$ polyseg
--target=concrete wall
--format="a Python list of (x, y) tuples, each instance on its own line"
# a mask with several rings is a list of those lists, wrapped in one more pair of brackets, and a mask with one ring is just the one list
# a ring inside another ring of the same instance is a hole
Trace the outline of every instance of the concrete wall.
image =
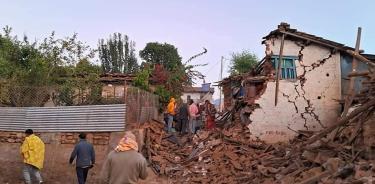
[[(68, 162), (70, 155), (78, 138), (78, 133), (37, 133), (45, 143), (46, 147), (45, 156), (44, 167), (42, 170), (42, 177), (46, 183), (61, 184), (76, 184), (75, 166), (69, 165)], [(22, 171), (23, 162), (19, 150), (24, 137), (24, 133), (10, 132), (0, 132), (0, 183), (10, 183), (8, 184), (22, 183), (23, 180)], [(93, 144), (96, 154), (96, 166), (89, 172), (88, 183), (97, 183), (99, 178), (99, 174), (103, 163), (109, 151), (113, 150), (123, 135), (121, 131), (120, 133), (88, 133), (87, 140)], [(143, 142), (142, 138), (143, 136), (141, 131), (134, 131), (138, 138), (139, 143)]]
[[(253, 122), (249, 126), (254, 137), (258, 137), (270, 143), (282, 141), (286, 141), (295, 136), (294, 131), (301, 130), (316, 130), (324, 128), (331, 123), (335, 122), (340, 112), (340, 107), (339, 102), (341, 89), (340, 84), (340, 53), (331, 54), (330, 50), (317, 45), (311, 44), (303, 48), (293, 41), (285, 40), (283, 56), (299, 56), (300, 60), (296, 62), (297, 76), (306, 78), (305, 82), (298, 80), (291, 81), (285, 80), (281, 80), (279, 90), (278, 103), (276, 107), (274, 103), (275, 95), (275, 82), (269, 81), (265, 92), (256, 102), (260, 105), (260, 109), (256, 109), (250, 117)], [(267, 40), (274, 55), (279, 55), (280, 39)]]

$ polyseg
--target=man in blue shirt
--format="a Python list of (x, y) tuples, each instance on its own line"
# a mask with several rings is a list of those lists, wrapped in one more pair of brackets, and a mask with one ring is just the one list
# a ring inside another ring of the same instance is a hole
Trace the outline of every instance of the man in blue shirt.
[(86, 141), (86, 134), (82, 133), (80, 134), (79, 135), (80, 141), (76, 144), (70, 158), (69, 162), (71, 165), (76, 157), (76, 170), (78, 181), (79, 184), (85, 184), (87, 177), (89, 169), (92, 168), (95, 163), (95, 152), (93, 147), (90, 143)]

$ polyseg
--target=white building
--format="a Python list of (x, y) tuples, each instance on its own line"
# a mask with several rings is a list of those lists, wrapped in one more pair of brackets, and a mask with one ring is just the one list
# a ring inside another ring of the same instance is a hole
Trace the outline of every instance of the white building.
[(211, 102), (213, 101), (212, 97), (214, 93), (214, 88), (210, 87), (210, 86), (209, 82), (208, 84), (202, 84), (202, 86), (200, 87), (184, 86), (183, 92), (181, 98), (186, 104), (188, 98), (194, 100), (194, 102), (198, 102), (198, 103), (206, 101), (204, 100), (208, 100)]

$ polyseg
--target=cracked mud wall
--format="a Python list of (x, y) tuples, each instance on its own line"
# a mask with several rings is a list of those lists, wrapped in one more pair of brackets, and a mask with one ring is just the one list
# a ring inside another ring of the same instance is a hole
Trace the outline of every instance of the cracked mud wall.
[[(295, 61), (297, 74), (297, 80), (280, 80), (280, 88), (277, 107), (274, 106), (275, 92), (275, 81), (269, 81), (265, 92), (260, 99), (255, 101), (261, 106), (253, 112), (250, 118), (253, 122), (249, 125), (253, 138), (258, 137), (263, 140), (270, 143), (282, 141), (286, 141), (295, 136), (295, 131), (300, 130), (318, 130), (323, 128), (336, 121), (340, 111), (340, 105), (339, 103), (341, 86), (340, 79), (340, 52), (333, 53), (330, 49), (313, 44), (306, 44), (285, 39), (283, 56), (297, 56), (299, 59)], [(279, 54), (280, 39), (268, 40), (274, 56)]]

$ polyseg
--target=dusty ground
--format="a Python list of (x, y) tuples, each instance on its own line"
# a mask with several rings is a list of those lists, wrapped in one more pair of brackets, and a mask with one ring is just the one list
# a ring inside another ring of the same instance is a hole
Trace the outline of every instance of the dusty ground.
[[(167, 178), (159, 177), (156, 175), (154, 173), (149, 167), (148, 169), (148, 176), (146, 180), (140, 180), (139, 184), (168, 184), (168, 180)], [(23, 182), (22, 173), (21, 173), (17, 176), (19, 177), (9, 178), (0, 178), (0, 184), (24, 184)], [(66, 180), (64, 181), (45, 181), (46, 184), (76, 184), (76, 178), (66, 178)], [(96, 182), (88, 181), (87, 184), (96, 184), (99, 182)], [(71, 172), (75, 172), (73, 167), (71, 171)]]
[(149, 167), (148, 170), (148, 176), (146, 180), (142, 180), (138, 183), (141, 184), (169, 184), (168, 179), (164, 177), (160, 177), (156, 175), (155, 174)]

